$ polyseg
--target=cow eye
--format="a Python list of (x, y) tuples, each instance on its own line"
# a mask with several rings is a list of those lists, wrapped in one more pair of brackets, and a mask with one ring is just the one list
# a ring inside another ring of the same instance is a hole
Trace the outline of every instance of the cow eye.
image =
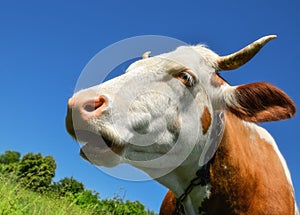
[(195, 83), (195, 79), (193, 75), (185, 70), (181, 72), (176, 75), (175, 77), (179, 80), (185, 85), (188, 87), (192, 87)]

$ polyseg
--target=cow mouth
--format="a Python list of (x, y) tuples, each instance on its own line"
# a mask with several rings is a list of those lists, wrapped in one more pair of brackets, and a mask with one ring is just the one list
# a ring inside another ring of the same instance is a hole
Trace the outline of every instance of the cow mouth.
[(112, 143), (108, 138), (98, 134), (85, 130), (76, 130), (74, 136), (76, 140), (80, 143), (84, 145), (88, 145), (93, 146), (99, 148), (104, 148), (102, 149), (110, 148), (112, 147)]
[(99, 153), (104, 153), (113, 152), (117, 154), (120, 154), (124, 147), (114, 143), (111, 139), (111, 138), (106, 135), (96, 134), (96, 133), (85, 130), (76, 130), (73, 135), (76, 140), (82, 145), (81, 150), (81, 156), (85, 157), (87, 156), (88, 158), (88, 155), (83, 156), (85, 149), (90, 148), (88, 149), (93, 149)]

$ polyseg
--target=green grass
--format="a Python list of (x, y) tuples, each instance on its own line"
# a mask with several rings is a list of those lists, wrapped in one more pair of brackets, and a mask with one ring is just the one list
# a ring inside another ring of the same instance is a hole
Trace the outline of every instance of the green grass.
[(53, 195), (49, 194), (41, 194), (27, 190), (23, 188), (19, 185), (15, 183), (10, 181), (9, 177), (4, 176), (0, 173), (0, 214), (3, 215), (84, 215), (93, 214), (92, 210), (82, 209), (75, 205), (70, 201), (66, 199), (62, 198), (62, 199), (58, 198)]

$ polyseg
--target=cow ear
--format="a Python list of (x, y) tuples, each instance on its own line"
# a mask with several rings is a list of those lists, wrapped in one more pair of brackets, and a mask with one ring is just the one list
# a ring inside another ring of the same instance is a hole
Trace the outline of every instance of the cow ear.
[(290, 118), (295, 114), (296, 108), (294, 103), (283, 91), (272, 85), (268, 83), (262, 82), (253, 83), (242, 85), (236, 87), (232, 87), (230, 91), (225, 95), (225, 99), (228, 110), (230, 111), (243, 120), (257, 123), (260, 122), (275, 121)]

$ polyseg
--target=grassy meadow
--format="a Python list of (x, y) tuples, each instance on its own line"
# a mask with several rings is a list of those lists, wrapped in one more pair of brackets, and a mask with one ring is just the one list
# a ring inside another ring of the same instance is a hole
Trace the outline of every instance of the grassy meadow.
[(0, 214), (5, 215), (68, 215), (84, 215), (93, 214), (93, 210), (83, 209), (64, 198), (58, 198), (53, 195), (49, 194), (42, 194), (31, 191), (26, 189), (15, 183), (10, 181), (9, 177), (5, 177), (0, 174)]

